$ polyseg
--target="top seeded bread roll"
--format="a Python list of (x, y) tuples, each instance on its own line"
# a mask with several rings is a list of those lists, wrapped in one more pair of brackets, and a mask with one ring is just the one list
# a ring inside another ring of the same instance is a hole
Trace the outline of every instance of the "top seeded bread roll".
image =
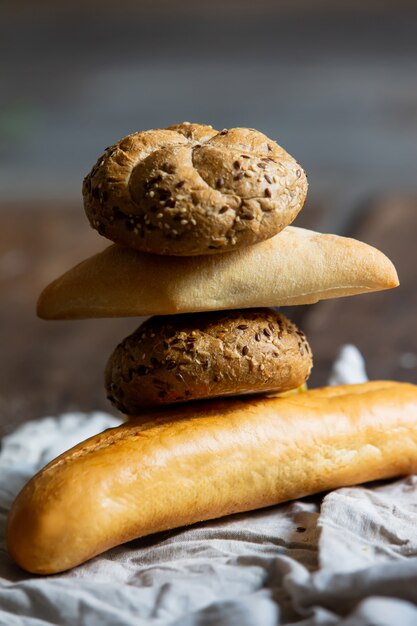
[(289, 154), (272, 140), (254, 129), (236, 128), (219, 132), (208, 126), (184, 123), (167, 128), (139, 132), (128, 136), (106, 149), (84, 181), (83, 192), (85, 209), (90, 223), (101, 234), (115, 242), (140, 250), (163, 255), (188, 256), (223, 252), (258, 242), (273, 236), (293, 221), (303, 205), (307, 191), (307, 180), (303, 170)]
[(165, 315), (203, 311), (310, 304), (320, 300), (392, 288), (398, 285), (397, 273), (391, 261), (380, 251), (364, 243), (349, 238), (322, 234), (290, 226), (272, 238), (258, 244), (216, 256), (182, 257), (169, 257), (144, 253), (115, 245), (77, 265), (45, 288), (38, 301), (38, 315), (44, 319), (75, 319), (107, 317)]

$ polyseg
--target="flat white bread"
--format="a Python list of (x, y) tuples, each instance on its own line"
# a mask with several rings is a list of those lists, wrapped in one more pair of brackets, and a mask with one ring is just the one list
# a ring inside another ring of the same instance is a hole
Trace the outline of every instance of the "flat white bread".
[(91, 438), (51, 462), (26, 485), (13, 504), (7, 526), (7, 543), (10, 554), (22, 568), (34, 573), (43, 574), (59, 572), (75, 566), (112, 547), (138, 537), (235, 513), (268, 506), (321, 491), (373, 480), (417, 472), (417, 385), (391, 382), (371, 382), (360, 385), (328, 387), (285, 398), (241, 398), (192, 404), (148, 414), (147, 418), (135, 418), (122, 425)]
[(375, 248), (353, 239), (319, 233), (295, 227), (288, 227), (275, 237), (252, 246), (221, 254), (192, 257), (164, 257), (114, 245), (81, 263), (50, 284), (41, 294), (38, 304), (38, 315), (45, 319), (76, 319), (100, 317), (145, 316), (216, 310), (308, 304), (319, 300), (387, 289), (399, 285), (395, 267), (386, 256)]

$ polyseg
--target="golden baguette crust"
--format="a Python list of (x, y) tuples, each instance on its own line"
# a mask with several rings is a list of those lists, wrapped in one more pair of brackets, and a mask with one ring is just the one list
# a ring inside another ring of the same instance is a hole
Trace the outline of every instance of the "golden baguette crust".
[(83, 187), (84, 205), (90, 223), (99, 233), (120, 244), (151, 253), (184, 256), (219, 253), (255, 243), (271, 237), (293, 221), (303, 205), (307, 191), (307, 179), (303, 170), (289, 154), (272, 140), (254, 129), (234, 128), (219, 132), (207, 126), (183, 123), (168, 128), (138, 132), (128, 136), (106, 149), (84, 181)]
[(153, 255), (114, 245), (79, 264), (46, 287), (38, 301), (38, 315), (44, 319), (75, 319), (105, 317), (164, 315), (192, 312), (272, 306), (282, 306), (314, 303), (320, 300), (391, 288), (398, 285), (398, 278), (393, 264), (383, 253), (368, 245), (353, 239), (319, 233), (290, 226), (271, 239), (239, 250), (218, 255), (191, 257), (168, 257)]
[(410, 473), (417, 471), (417, 385), (391, 382), (371, 382), (359, 385), (322, 388), (286, 398), (229, 399), (184, 406), (148, 414), (148, 420), (133, 420), (87, 440), (50, 463), (27, 484), (15, 500), (8, 520), (7, 543), (10, 554), (22, 568), (34, 573), (43, 574), (59, 572), (75, 566), (112, 547), (137, 537), (230, 514), (267, 506), (333, 488)]

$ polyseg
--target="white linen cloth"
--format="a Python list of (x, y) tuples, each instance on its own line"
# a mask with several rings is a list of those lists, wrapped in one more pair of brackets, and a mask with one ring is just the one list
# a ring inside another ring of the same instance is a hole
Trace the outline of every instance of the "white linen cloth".
[[(415, 626), (417, 622), (417, 477), (343, 489), (265, 509), (144, 538), (113, 549), (66, 573), (48, 577), (33, 577), (14, 565), (5, 550), (4, 535), (7, 513), (16, 494), (29, 477), (49, 460), (78, 441), (119, 422), (116, 418), (100, 413), (70, 414), (27, 423), (4, 440), (0, 458), (0, 624), (10, 626), (80, 625), (94, 626), (272, 626), (291, 623), (299, 626), (332, 625), (355, 626)], [(345, 347), (332, 372), (332, 383), (361, 382), (366, 376), (361, 356), (353, 346)]]

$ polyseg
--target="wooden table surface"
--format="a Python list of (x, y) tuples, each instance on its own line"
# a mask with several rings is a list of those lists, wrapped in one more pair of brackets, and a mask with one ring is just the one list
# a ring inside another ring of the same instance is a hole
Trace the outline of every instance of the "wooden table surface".
[[(18, 211), (4, 207), (1, 213), (0, 270), (1, 319), (0, 330), (1, 351), (0, 372), (0, 434), (8, 433), (25, 421), (72, 410), (102, 410), (115, 413), (106, 400), (103, 385), (103, 370), (107, 359), (117, 343), (138, 325), (138, 318), (89, 320), (73, 322), (45, 322), (36, 318), (35, 307), (38, 294), (48, 282), (77, 262), (105, 247), (107, 242), (90, 229), (81, 208), (70, 207), (57, 209), (33, 208)], [(343, 343), (350, 342), (358, 346), (366, 358), (369, 377), (374, 378), (393, 378), (417, 383), (417, 336), (416, 327), (417, 305), (417, 199), (412, 197), (385, 198), (372, 202), (360, 222), (349, 225), (349, 234), (380, 248), (392, 258), (400, 275), (401, 287), (393, 291), (323, 302), (307, 307), (295, 307), (286, 312), (305, 330), (313, 349), (315, 364), (310, 382), (313, 387), (325, 383), (332, 361)], [(295, 224), (315, 228), (321, 221), (327, 208), (306, 206)]]

